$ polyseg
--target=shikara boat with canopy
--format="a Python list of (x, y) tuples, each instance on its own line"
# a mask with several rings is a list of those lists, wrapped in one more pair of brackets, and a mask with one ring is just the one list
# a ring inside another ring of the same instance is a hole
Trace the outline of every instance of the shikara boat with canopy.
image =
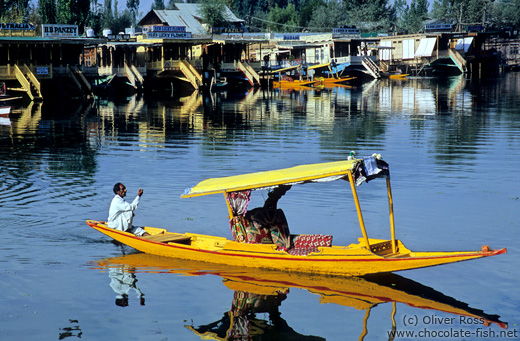
[[(274, 70), (271, 72), (278, 75), (278, 80), (273, 80), (273, 88), (292, 88), (307, 87), (311, 87), (318, 81), (314, 80), (306, 80), (302, 78), (301, 71), (301, 65), (296, 65), (292, 66)], [(286, 74), (292, 71), (296, 71), (298, 74), (298, 79), (294, 79), (294, 78)]]
[[(297, 166), (290, 168), (218, 178), (207, 179), (187, 189), (180, 197), (187, 198), (215, 194), (223, 195), (227, 203), (233, 240), (222, 237), (190, 233), (173, 233), (160, 228), (144, 227), (152, 236), (141, 237), (110, 228), (104, 222), (88, 220), (88, 225), (114, 239), (143, 252), (164, 256), (223, 264), (288, 271), (348, 276), (405, 270), (432, 266), (502, 254), (506, 249), (493, 250), (486, 246), (478, 251), (432, 252), (418, 252), (410, 250), (395, 236), (393, 202), (390, 183), (389, 165), (379, 157), (372, 156), (367, 158)], [(332, 235), (290, 233), (282, 210), (277, 208), (277, 202), (292, 186), (327, 181), (349, 181), (362, 235), (356, 243), (344, 246), (332, 244)], [(390, 227), (390, 238), (386, 240), (369, 238), (366, 229), (356, 187), (377, 178), (386, 179)], [(247, 211), (247, 207), (252, 191), (268, 188), (269, 195), (263, 207)]]
[(328, 70), (326, 73), (328, 77), (320, 76), (315, 76), (314, 79), (321, 85), (331, 86), (332, 85), (340, 84), (356, 79), (356, 77), (346, 76), (341, 76), (336, 72), (332, 71), (332, 66), (330, 62), (327, 63), (312, 65), (307, 68), (307, 73), (311, 70), (318, 70), (327, 68)]

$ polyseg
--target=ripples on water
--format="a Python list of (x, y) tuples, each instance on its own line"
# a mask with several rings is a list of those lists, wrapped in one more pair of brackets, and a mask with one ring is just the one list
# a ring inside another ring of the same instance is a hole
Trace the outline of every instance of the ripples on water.
[[(0, 263), (5, 268), (3, 292), (20, 281), (19, 296), (0, 299), (21, 318), (0, 317), (11, 325), (7, 331), (8, 339), (21, 338), (32, 330), (22, 331), (29, 317), (20, 307), (27, 304), (49, 315), (36, 317), (52, 328), (46, 332), (53, 336), (79, 314), (86, 322), (84, 333), (96, 334), (89, 324), (99, 325), (109, 336), (118, 334), (104, 323), (87, 316), (98, 313), (122, 329), (153, 337), (152, 332), (137, 331), (105, 301), (112, 296), (107, 275), (85, 270), (89, 262), (121, 254), (121, 250), (84, 224), (85, 219), (106, 219), (113, 182), (125, 182), (131, 200), (140, 186), (146, 190), (135, 223), (167, 227), (173, 230), (229, 236), (224, 200), (218, 195), (180, 201), (182, 190), (206, 178), (344, 159), (354, 149), (360, 157), (380, 152), (391, 165), (398, 234), (409, 248), (424, 250), (476, 249), (488, 242), (497, 247), (508, 246), (510, 253), (492, 260), (407, 273), (448, 294), (500, 315), (507, 315), (510, 322), (520, 317), (515, 307), (500, 308), (504, 300), (520, 303), (511, 283), (519, 278), (510, 257), (519, 250), (518, 189), (515, 182), (520, 154), (519, 74), (511, 74), (499, 80), (475, 81), (462, 78), (436, 79), (380, 80), (352, 87), (270, 92), (261, 90), (238, 93), (198, 94), (168, 99), (140, 97), (112, 101), (100, 99), (89, 105), (69, 103), (57, 108), (44, 105), (15, 109), (8, 125), (0, 125), (0, 208), (4, 240), (0, 247)], [(290, 223), (300, 233), (332, 233), (336, 244), (347, 244), (359, 237), (356, 214), (346, 183), (336, 183), (295, 187), (281, 201)], [(144, 272), (140, 284), (162, 291), (170, 287), (183, 293), (184, 307), (157, 305), (158, 297), (151, 292), (147, 308), (135, 306), (124, 308), (148, 322), (150, 313), (167, 335), (189, 335), (174, 322), (164, 323), (170, 311), (179, 321), (196, 317), (201, 311), (220, 318), (221, 306), (229, 306), (228, 291), (218, 281), (167, 279)], [(305, 334), (335, 337), (352, 329), (324, 330), (301, 314), (300, 298), (324, 314), (315, 321), (324, 325), (353, 318), (358, 329), (363, 313), (313, 305), (314, 297), (294, 289), (282, 308), (285, 319)], [(388, 238), (388, 219), (384, 183), (363, 184), (359, 192), (370, 236)], [(482, 290), (491, 290), (487, 281), (466, 281), (473, 275), (498, 278), (504, 285), (494, 288), (496, 303), (473, 298)], [(387, 326), (387, 316), (376, 316), (369, 335), (379, 340)], [(199, 295), (214, 290), (218, 293), (207, 307), (198, 306)], [(261, 205), (266, 193), (257, 194), (250, 206)], [(64, 306), (78, 306), (63, 316), (56, 312)], [(41, 304), (30, 299), (24, 303), (23, 295), (41, 296)], [(54, 294), (36, 283), (62, 290), (63, 294)], [(451, 287), (435, 277), (440, 274), (450, 278)], [(69, 292), (76, 290), (92, 296), (86, 299)], [(44, 301), (48, 294), (57, 304)], [(49, 316), (61, 316), (59, 323)], [(193, 294), (191, 286), (201, 289)]]

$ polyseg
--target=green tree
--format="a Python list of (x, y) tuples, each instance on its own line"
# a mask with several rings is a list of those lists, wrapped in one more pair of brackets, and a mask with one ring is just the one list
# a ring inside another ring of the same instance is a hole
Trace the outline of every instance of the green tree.
[(154, 0), (152, 5), (152, 9), (160, 10), (164, 10), (165, 9), (165, 5), (164, 0)]
[(110, 0), (105, 0), (104, 4), (104, 8), (102, 18), (102, 27), (103, 29), (107, 29), (112, 27), (114, 22), (114, 17), (112, 9), (112, 1)]
[(128, 10), (130, 14), (131, 20), (131, 25), (135, 27), (137, 23), (137, 18), (139, 14), (139, 9), (140, 1), (138, 0), (127, 0), (126, 5)]
[(47, 24), (55, 24), (57, 23), (56, 12), (56, 4), (55, 0), (39, 0), (38, 3), (38, 13), (41, 19), (42, 23)]
[(450, 22), (458, 22), (460, 18), (461, 9), (464, 4), (464, 0), (435, 0), (432, 6), (432, 17), (439, 20)]
[[(320, 18), (319, 20), (316, 16), (322, 17), (323, 15), (322, 13), (318, 13), (318, 11), (322, 11), (325, 7), (325, 11), (329, 5), (339, 5), (341, 8), (341, 4), (335, 1), (317, 0), (306, 0), (301, 2), (300, 7), (299, 20), (300, 26), (306, 27), (308, 26), (312, 27), (316, 26), (320, 27), (324, 25), (318, 25), (318, 22), (324, 21)], [(329, 13), (335, 16), (340, 13)], [(314, 18), (315, 23), (311, 24)]]
[(312, 17), (308, 25), (311, 31), (326, 32), (331, 32), (333, 28), (338, 27), (342, 25), (348, 24), (347, 19), (346, 13), (340, 2), (331, 1), (316, 8)]
[(202, 0), (200, 3), (199, 13), (201, 14), (203, 22), (210, 27), (224, 27), (229, 26), (229, 21), (226, 15), (226, 5), (223, 0)]
[(428, 15), (428, 4), (427, 0), (413, 0), (408, 6), (405, 0), (396, 0), (395, 5), (396, 12), (397, 18), (397, 23), (398, 27), (405, 30), (409, 33), (417, 33), (423, 29), (424, 25), (424, 21)]
[(181, 0), (169, 0), (167, 4), (166, 10), (167, 9), (175, 9), (175, 4), (183, 1)]
[(520, 30), (520, 0), (501, 0), (499, 1), (495, 1), (490, 7), (489, 3), (487, 9), (489, 10), (490, 18), (489, 20), (493, 22), (495, 27), (506, 29), (512, 31), (516, 31)]
[(31, 7), (29, 0), (3, 0), (0, 4), (0, 18), (4, 22), (23, 22), (25, 18), (29, 15)]
[(86, 25), (90, 14), (90, 0), (57, 0), (56, 5), (56, 24), (71, 24), (78, 25), (81, 29)]
[(299, 26), (298, 13), (294, 5), (289, 3), (286, 8), (281, 8), (277, 5), (269, 11), (268, 20), (269, 22), (268, 27), (271, 31), (278, 32), (294, 32), (301, 31), (301, 27)]
[(343, 3), (348, 14), (350, 21), (361, 26), (366, 26), (369, 28), (379, 28), (389, 30), (395, 23), (395, 8), (388, 3), (388, 0), (343, 0)]

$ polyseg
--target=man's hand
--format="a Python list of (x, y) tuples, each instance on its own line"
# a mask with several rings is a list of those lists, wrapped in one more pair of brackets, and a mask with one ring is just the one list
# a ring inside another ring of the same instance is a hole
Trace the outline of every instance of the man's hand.
[(141, 197), (143, 193), (143, 189), (140, 188), (138, 191), (138, 196)]

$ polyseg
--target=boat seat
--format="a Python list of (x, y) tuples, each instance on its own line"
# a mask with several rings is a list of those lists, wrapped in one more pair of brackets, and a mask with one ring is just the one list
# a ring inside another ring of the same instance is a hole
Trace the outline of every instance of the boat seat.
[(178, 243), (185, 243), (191, 241), (191, 237), (182, 234), (170, 233), (166, 233), (162, 234), (157, 234), (149, 236), (142, 236), (141, 238), (151, 241), (165, 243), (173, 242)]

